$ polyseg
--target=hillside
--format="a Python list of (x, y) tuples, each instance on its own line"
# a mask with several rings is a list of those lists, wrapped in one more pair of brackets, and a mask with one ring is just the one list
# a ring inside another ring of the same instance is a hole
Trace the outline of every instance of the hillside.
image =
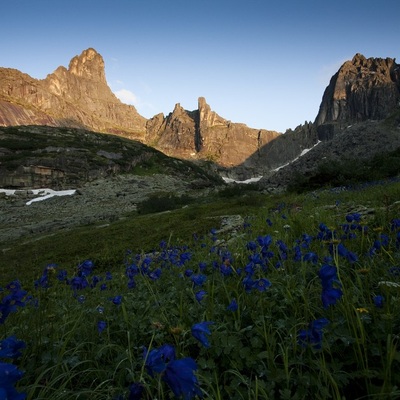
[[(0, 194), (0, 242), (100, 222), (106, 223), (122, 218), (124, 214), (136, 210), (138, 203), (157, 193), (167, 196), (171, 194), (175, 196), (198, 197), (215, 187), (223, 184), (222, 179), (211, 170), (207, 170), (187, 161), (171, 158), (158, 151), (139, 142), (108, 135), (77, 129), (33, 126), (27, 127), (16, 127), (0, 128), (0, 187), (18, 190), (12, 195)], [(58, 197), (29, 205), (25, 204), (37, 196), (31, 191), (36, 188), (77, 189), (73, 196)]]

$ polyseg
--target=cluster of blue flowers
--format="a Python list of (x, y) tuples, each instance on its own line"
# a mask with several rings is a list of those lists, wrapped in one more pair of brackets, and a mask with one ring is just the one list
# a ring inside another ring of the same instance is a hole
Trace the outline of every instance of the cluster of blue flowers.
[(25, 299), (27, 292), (22, 289), (20, 282), (16, 280), (7, 285), (6, 288), (9, 293), (3, 297), (0, 303), (0, 325), (4, 323), (10, 314), (16, 312), (18, 307), (25, 307)]
[[(188, 357), (180, 359), (176, 359), (175, 348), (171, 345), (167, 344), (155, 349), (150, 350), (144, 349), (143, 355), (147, 371), (152, 378), (155, 374), (159, 374), (162, 376), (162, 380), (166, 382), (174, 394), (178, 398), (182, 396), (185, 400), (189, 400), (197, 396), (202, 397), (202, 395), (197, 378), (194, 372), (197, 370), (197, 366), (195, 362), (192, 358)], [(136, 397), (136, 399), (140, 399), (140, 397)]]
[[(290, 246), (282, 240), (274, 240), (270, 234), (260, 235), (246, 244), (247, 260), (242, 264), (236, 264), (234, 257), (226, 247), (216, 245), (217, 233), (215, 229), (210, 232), (213, 244), (210, 250), (210, 261), (187, 265), (194, 255), (188, 246), (168, 247), (164, 241), (160, 243), (159, 249), (150, 254), (127, 255), (125, 270), (128, 289), (134, 290), (141, 280), (137, 277), (145, 277), (151, 285), (160, 279), (167, 270), (176, 270), (178, 276), (192, 288), (197, 308), (202, 309), (207, 301), (207, 286), (211, 280), (210, 275), (219, 275), (224, 282), (229, 282), (234, 277), (239, 278), (238, 288), (227, 294), (230, 302), (225, 309), (233, 313), (237, 312), (243, 296), (266, 296), (272, 284), (267, 277), (271, 270), (284, 271), (289, 262), (306, 263), (314, 275), (318, 274), (321, 285), (321, 299), (323, 311), (336, 305), (343, 296), (343, 286), (339, 276), (338, 260), (354, 265), (358, 260), (358, 255), (351, 251), (352, 247), (350, 241), (367, 232), (367, 227), (363, 225), (359, 214), (355, 213), (346, 216), (346, 223), (341, 225), (337, 231), (321, 223), (315, 236), (304, 233)], [(190, 400), (197, 396), (202, 398), (202, 393), (196, 373), (197, 367), (196, 361), (190, 357), (177, 358), (175, 346), (166, 344), (156, 348), (144, 349), (143, 354), (144, 366), (150, 377), (157, 377), (167, 384), (175, 396)], [(95, 267), (92, 261), (87, 260), (78, 265), (75, 275), (69, 278), (66, 271), (58, 269), (56, 265), (49, 264), (35, 283), (37, 290), (46, 290), (53, 285), (52, 277), (69, 286), (75, 299), (80, 303), (85, 303), (87, 290), (96, 288), (104, 291), (113, 286), (111, 273), (107, 272), (104, 277), (94, 275)], [(299, 331), (297, 337), (298, 344), (302, 347), (321, 350), (324, 332), (329, 329), (330, 321), (323, 317), (310, 321), (306, 321), (306, 328)], [(23, 374), (13, 363), (0, 362), (0, 399), (22, 399), (26, 396), (17, 392), (14, 386)], [(9, 315), (25, 305), (27, 292), (22, 289), (17, 280), (6, 287), (8, 292), (0, 301), (0, 324), (3, 324)], [(21, 356), (21, 351), (26, 345), (12, 336), (0, 342), (0, 359), (14, 360)], [(194, 339), (205, 349), (210, 348), (211, 328), (214, 322), (204, 321), (192, 325), (190, 331)], [(391, 244), (388, 235), (379, 233), (366, 255), (371, 258), (382, 252)], [(100, 339), (104, 339), (112, 330), (103, 316), (104, 307), (98, 305), (97, 309), (101, 319), (97, 321), (97, 330)], [(128, 400), (140, 400), (144, 395), (145, 387), (143, 381), (131, 383), (129, 387)], [(104, 302), (123, 310), (128, 296), (114, 293)], [(395, 234), (395, 245), (400, 250), (400, 219), (391, 220), (390, 228)], [(373, 296), (373, 302), (377, 308), (383, 308), (385, 304), (385, 296), (377, 294)], [(325, 255), (320, 257), (312, 249), (315, 242), (324, 249)], [(391, 267), (387, 273), (400, 276), (400, 267)], [(281, 212), (285, 206), (280, 205), (276, 212)], [(266, 219), (267, 225), (272, 226), (272, 220)]]
[(320, 269), (318, 274), (321, 281), (322, 289), (321, 299), (323, 304), (323, 308), (327, 308), (331, 305), (336, 304), (337, 300), (341, 298), (343, 294), (341, 288), (341, 284), (338, 278), (337, 273), (337, 267), (333, 266), (328, 263), (324, 263)]
[(17, 340), (14, 335), (0, 341), (0, 399), (9, 400), (22, 400), (26, 398), (26, 394), (18, 392), (15, 387), (15, 384), (20, 380), (23, 375), (23, 372), (19, 370), (17, 366), (12, 363), (6, 362), (8, 360), (15, 361), (22, 355), (20, 350), (26, 347), (25, 343), (23, 341)]

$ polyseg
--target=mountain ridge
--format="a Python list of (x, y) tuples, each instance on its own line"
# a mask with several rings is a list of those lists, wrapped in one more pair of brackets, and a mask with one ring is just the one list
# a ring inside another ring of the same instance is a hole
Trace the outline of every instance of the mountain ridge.
[[(335, 137), (352, 125), (371, 120), (382, 120), (400, 107), (400, 67), (393, 58), (367, 58), (358, 53), (350, 60), (345, 62), (331, 79), (323, 94), (319, 111), (314, 122), (306, 122), (293, 130), (287, 130), (284, 134), (264, 129), (255, 129), (241, 123), (235, 123), (225, 119), (211, 109), (204, 97), (198, 97), (198, 109), (191, 111), (185, 110), (178, 102), (168, 116), (160, 113), (149, 119), (142, 117), (133, 106), (127, 105), (118, 100), (107, 84), (103, 58), (95, 49), (89, 48), (71, 59), (68, 68), (61, 66), (41, 81), (14, 69), (0, 68), (0, 126), (21, 125), (46, 125), (62, 127), (81, 128), (117, 135), (140, 141), (170, 156), (193, 161), (212, 161), (223, 175), (238, 179), (244, 179), (261, 175), (272, 176), (277, 169), (296, 159), (305, 151), (314, 147), (320, 141), (336, 145)], [(380, 149), (378, 141), (375, 149)], [(359, 137), (361, 141), (367, 138)]]

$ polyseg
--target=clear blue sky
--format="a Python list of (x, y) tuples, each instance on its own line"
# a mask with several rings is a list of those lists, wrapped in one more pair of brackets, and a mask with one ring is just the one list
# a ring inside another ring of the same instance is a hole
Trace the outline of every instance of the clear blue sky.
[(1, 6), (0, 39), (0, 66), (18, 69), (40, 80), (61, 65), (68, 67), (70, 59), (92, 46), (104, 57), (108, 84), (115, 93), (125, 94), (124, 101), (134, 104), (140, 114), (148, 118), (160, 112), (168, 114), (178, 102), (187, 110), (197, 109), (197, 98), (203, 96), (214, 111), (232, 122), (242, 122), (251, 127), (282, 131), (315, 119), (324, 90), (332, 76), (344, 61), (350, 59), (358, 52), (368, 57), (397, 58), (400, 50), (400, 0), (392, 0), (243, 0), (3, 0)]

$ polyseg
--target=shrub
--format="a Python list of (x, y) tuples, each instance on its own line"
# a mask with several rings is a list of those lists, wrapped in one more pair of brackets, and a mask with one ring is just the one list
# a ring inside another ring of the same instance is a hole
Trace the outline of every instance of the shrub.
[(193, 200), (190, 196), (184, 195), (177, 195), (170, 193), (155, 193), (157, 194), (152, 194), (149, 198), (137, 204), (137, 210), (139, 214), (147, 214), (161, 212), (176, 209), (193, 202)]

